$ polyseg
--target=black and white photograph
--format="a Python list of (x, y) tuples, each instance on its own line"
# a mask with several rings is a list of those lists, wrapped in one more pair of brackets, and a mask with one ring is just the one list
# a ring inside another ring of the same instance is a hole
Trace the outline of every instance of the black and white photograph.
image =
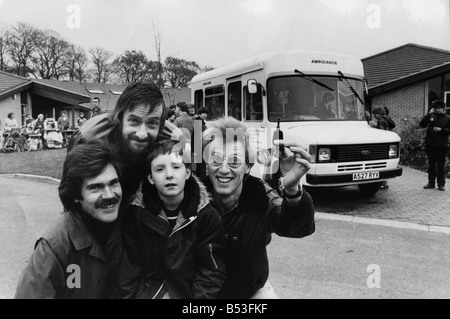
[(450, 299), (450, 61), (450, 0), (0, 0), (0, 242), (0, 299), (179, 299), (169, 311), (175, 315), (231, 316), (240, 314), (275, 316), (282, 300), (324, 299)]

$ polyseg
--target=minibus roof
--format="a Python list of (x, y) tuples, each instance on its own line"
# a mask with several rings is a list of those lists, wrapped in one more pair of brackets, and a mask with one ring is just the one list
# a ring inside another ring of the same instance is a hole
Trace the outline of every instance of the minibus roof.
[(281, 51), (279, 52), (271, 52), (252, 57), (239, 62), (222, 67), (194, 76), (191, 82), (191, 84), (208, 80), (219, 77), (224, 77), (229, 78), (264, 68), (265, 72), (267, 78), (272, 76), (292, 74), (295, 74), (294, 70), (296, 69), (306, 74), (313, 75), (338, 75), (339, 70), (347, 77), (364, 78), (364, 72), (361, 60), (353, 56), (327, 52), (313, 51)]

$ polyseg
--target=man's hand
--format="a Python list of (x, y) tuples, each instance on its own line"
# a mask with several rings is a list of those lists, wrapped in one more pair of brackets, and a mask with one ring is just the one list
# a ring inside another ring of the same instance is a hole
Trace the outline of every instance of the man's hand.
[(275, 140), (273, 145), (285, 145), (284, 154), (280, 154), (279, 160), (280, 165), (280, 169), (283, 176), (283, 183), (288, 192), (292, 190), (298, 191), (298, 185), (302, 176), (306, 174), (309, 171), (311, 158), (310, 154), (296, 142), (289, 142), (285, 140)]
[(434, 132), (438, 132), (442, 131), (442, 128), (438, 127), (433, 127)]

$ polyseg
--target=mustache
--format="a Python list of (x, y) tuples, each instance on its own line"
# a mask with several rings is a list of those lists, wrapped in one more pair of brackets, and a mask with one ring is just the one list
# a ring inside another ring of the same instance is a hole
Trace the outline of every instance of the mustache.
[(141, 139), (135, 136), (134, 136), (130, 138), (132, 139), (130, 140), (132, 140), (143, 143), (143, 142), (147, 142), (147, 143), (151, 141), (153, 139), (149, 137), (142, 139)]
[(116, 195), (113, 196), (115, 197), (104, 199), (101, 197), (98, 199), (95, 205), (95, 207), (96, 209), (106, 207), (111, 205), (115, 205), (120, 201), (120, 197)]

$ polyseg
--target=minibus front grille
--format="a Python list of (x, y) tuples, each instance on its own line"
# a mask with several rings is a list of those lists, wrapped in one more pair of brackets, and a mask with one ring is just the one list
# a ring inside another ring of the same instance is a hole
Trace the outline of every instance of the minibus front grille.
[(337, 151), (335, 154), (336, 158), (332, 158), (337, 162), (348, 162), (361, 161), (384, 160), (389, 158), (389, 144), (368, 144), (346, 145), (341, 145), (337, 146)]

